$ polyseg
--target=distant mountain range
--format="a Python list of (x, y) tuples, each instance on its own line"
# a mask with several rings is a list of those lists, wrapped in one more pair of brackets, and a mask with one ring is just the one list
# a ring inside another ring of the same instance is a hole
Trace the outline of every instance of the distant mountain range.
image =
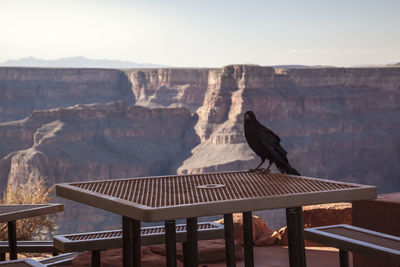
[(273, 67), (276, 69), (300, 69), (317, 68), (335, 68), (335, 66), (325, 65), (311, 65), (313, 66), (305, 65), (274, 65)]
[(388, 65), (390, 67), (400, 67), (400, 61), (399, 63)]
[(171, 67), (171, 66), (149, 63), (140, 63), (127, 61), (123, 61), (103, 59), (91, 59), (84, 57), (81, 56), (77, 57), (73, 57), (63, 58), (51, 60), (45, 60), (32, 57), (23, 58), (15, 60), (7, 60), (6, 62), (0, 63), (0, 66), (15, 67), (45, 67), (68, 68), (114, 68), (118, 69), (141, 68), (162, 68)]
[[(29, 57), (13, 60), (8, 60), (2, 63), (0, 63), (0, 67), (34, 67), (57, 68), (99, 68), (124, 69), (147, 68), (173, 68), (173, 66), (159, 64), (149, 63), (139, 63), (130, 61), (126, 61), (103, 59), (92, 59), (81, 56), (76, 57), (71, 57), (49, 60), (40, 59), (33, 57)], [(335, 66), (327, 65), (312, 65), (314, 66), (306, 65), (274, 65), (273, 68), (278, 69), (291, 69), (298, 68), (296, 69), (317, 68), (335, 68)], [(400, 67), (400, 62), (395, 64), (379, 65), (367, 65), (353, 66), (356, 67)]]

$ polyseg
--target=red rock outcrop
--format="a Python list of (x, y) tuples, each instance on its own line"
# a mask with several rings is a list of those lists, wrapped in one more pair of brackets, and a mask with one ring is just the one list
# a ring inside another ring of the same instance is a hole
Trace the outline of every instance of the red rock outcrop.
[[(224, 262), (226, 258), (225, 245), (224, 239), (217, 239), (215, 240), (202, 240), (198, 242), (198, 260), (199, 264), (204, 264), (218, 262)], [(141, 266), (166, 266), (166, 255), (165, 244), (156, 245), (146, 246), (141, 248)], [(112, 249), (101, 252), (101, 265), (105, 267), (110, 266), (122, 266), (122, 249)], [(77, 256), (73, 261), (72, 266), (91, 266), (91, 252), (86, 252)], [(183, 256), (182, 243), (177, 243), (177, 266), (183, 266)], [(239, 261), (243, 260), (243, 248), (235, 242), (235, 252), (236, 260)]]
[[(268, 228), (263, 219), (259, 218), (258, 216), (252, 215), (253, 245), (258, 246), (274, 245), (280, 237), (278, 231), (275, 231)], [(235, 241), (237, 241), (240, 245), (244, 246), (243, 235), (243, 222), (242, 213), (233, 213), (234, 235)], [(224, 224), (224, 219), (220, 219), (215, 223)]]
[(341, 202), (343, 203), (334, 203), (324, 204), (305, 206), (303, 208), (303, 217), (304, 227), (308, 228), (320, 226), (325, 226), (339, 224), (347, 224), (352, 225), (352, 203)]
[[(225, 244), (225, 239), (214, 239), (212, 240), (202, 240), (198, 241), (198, 263), (203, 264), (217, 262), (221, 262), (225, 261), (226, 257)], [(148, 246), (153, 253), (161, 255), (166, 256), (166, 252), (164, 243), (159, 245), (154, 245)], [(243, 247), (239, 243), (235, 242), (235, 256), (237, 261), (243, 260)], [(184, 261), (183, 257), (183, 253), (182, 244), (178, 242), (177, 247), (177, 257), (180, 261)]]
[[(304, 228), (308, 228), (321, 226), (325, 226), (339, 224), (352, 224), (352, 203), (343, 202), (341, 203), (333, 203), (303, 206), (303, 218)], [(283, 245), (287, 245), (288, 243), (287, 227), (285, 226), (278, 230), (279, 234), (279, 237), (276, 244)], [(305, 242), (306, 246), (320, 246), (318, 243), (312, 242), (306, 240)]]
[[(157, 266), (161, 267), (166, 266), (166, 257), (162, 255), (153, 252), (147, 247), (142, 247), (141, 252), (141, 266), (146, 267), (152, 267)], [(101, 251), (101, 267), (108, 267), (123, 266), (122, 249), (110, 249), (112, 250)], [(78, 255), (72, 262), (72, 266), (81, 267), (87, 266), (91, 266), (91, 252), (87, 252)], [(176, 265), (179, 267), (183, 266), (182, 262), (178, 260)]]

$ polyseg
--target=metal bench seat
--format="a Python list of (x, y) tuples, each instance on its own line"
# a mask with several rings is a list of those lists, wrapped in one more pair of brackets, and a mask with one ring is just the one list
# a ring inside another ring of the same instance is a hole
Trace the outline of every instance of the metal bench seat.
[(338, 248), (340, 257), (340, 267), (349, 266), (348, 255), (348, 251), (371, 256), (378, 257), (396, 264), (400, 266), (400, 237), (385, 234), (349, 225), (340, 225), (334, 225), (321, 227), (309, 228), (304, 230), (305, 239), (329, 246)]
[[(55, 255), (59, 253), (59, 250), (54, 247), (53, 245), (53, 241), (17, 241), (17, 252), (20, 253), (51, 253)], [(4, 261), (5, 259), (5, 254), (10, 252), (9, 243), (8, 241), (0, 241), (0, 261)]]
[(46, 266), (34, 260), (30, 259), (22, 259), (20, 260), (14, 260), (2, 262), (0, 262), (0, 266), (17, 267), (44, 267)]
[[(61, 235), (54, 236), (54, 247), (63, 252), (71, 252), (92, 251), (92, 266), (100, 266), (100, 251), (103, 250), (122, 247), (122, 230), (113, 230), (109, 231), (90, 232)], [(156, 226), (154, 227), (145, 227), (141, 228), (141, 245), (165, 244), (165, 226)], [(213, 239), (224, 238), (224, 226), (213, 222), (204, 222), (198, 224), (198, 240), (209, 240)], [(178, 224), (176, 227), (176, 242), (186, 242), (186, 224)]]
[(56, 266), (60, 265), (64, 266), (67, 265), (71, 265), (73, 260), (78, 253), (79, 252), (70, 252), (72, 253), (67, 253), (55, 256), (52, 257), (39, 260), (38, 262), (46, 266)]

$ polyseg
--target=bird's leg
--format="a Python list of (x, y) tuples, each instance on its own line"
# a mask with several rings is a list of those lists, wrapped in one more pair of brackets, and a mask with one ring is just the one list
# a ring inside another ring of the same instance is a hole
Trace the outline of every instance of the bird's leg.
[(265, 158), (263, 158), (262, 157), (261, 162), (255, 169), (249, 169), (249, 171), (258, 171), (260, 166), (265, 162)]
[(272, 172), (270, 170), (270, 168), (273, 163), (270, 159), (269, 164), (267, 168), (263, 170), (263, 172), (268, 173)]

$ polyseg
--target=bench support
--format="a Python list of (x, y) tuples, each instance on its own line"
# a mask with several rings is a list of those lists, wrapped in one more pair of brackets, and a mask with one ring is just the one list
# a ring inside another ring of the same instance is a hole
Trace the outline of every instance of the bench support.
[(342, 250), (340, 248), (339, 253), (339, 255), (340, 267), (349, 267), (349, 256), (348, 251)]
[(235, 256), (235, 251), (233, 222), (233, 215), (231, 214), (225, 214), (224, 217), (224, 224), (225, 238), (226, 258), (227, 266), (230, 267), (236, 267)]
[(302, 267), (306, 267), (305, 245), (304, 242), (304, 228), (303, 221), (302, 206), (299, 207), (287, 208), (286, 211), (287, 229), (288, 233), (289, 261), (290, 266)]

